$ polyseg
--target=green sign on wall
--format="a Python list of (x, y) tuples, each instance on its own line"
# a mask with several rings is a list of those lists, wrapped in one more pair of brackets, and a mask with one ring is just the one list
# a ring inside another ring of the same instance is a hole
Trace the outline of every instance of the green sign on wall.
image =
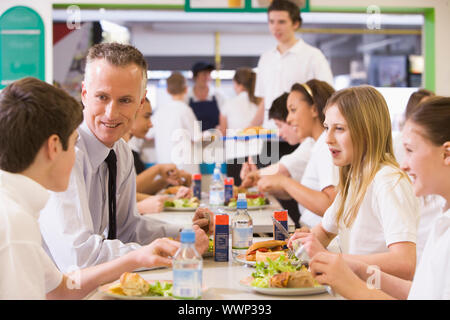
[[(268, 6), (271, 2), (271, 0), (185, 0), (185, 11), (188, 12), (266, 12)], [(309, 12), (310, 9), (309, 0), (298, 0), (293, 2), (298, 4), (302, 12)]]
[(42, 20), (38, 13), (28, 7), (22, 6), (15, 6), (5, 11), (0, 18), (0, 90), (12, 82), (23, 77), (31, 76), (45, 81), (45, 42), (44, 25)]

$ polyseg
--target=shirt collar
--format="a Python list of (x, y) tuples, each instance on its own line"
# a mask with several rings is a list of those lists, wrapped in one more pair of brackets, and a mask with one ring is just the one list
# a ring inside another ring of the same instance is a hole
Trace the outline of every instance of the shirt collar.
[(30, 214), (37, 219), (39, 218), (39, 212), (45, 207), (50, 195), (48, 191), (41, 185), (32, 179), (22, 174), (11, 173), (6, 171), (0, 170), (0, 189), (7, 192), (9, 197), (15, 200), (20, 206), (25, 207), (26, 212)]
[(93, 169), (96, 170), (104, 161), (108, 155), (111, 149), (104, 145), (92, 132), (84, 120), (83, 123), (79, 126), (78, 131), (83, 142), (90, 162)]
[(282, 54), (278, 51), (277, 47), (275, 47), (273, 52), (280, 56), (282, 56), (286, 55), (290, 53), (295, 53), (302, 52), (302, 48), (304, 44), (304, 42), (301, 38), (296, 40), (298, 41), (290, 48), (284, 53)]

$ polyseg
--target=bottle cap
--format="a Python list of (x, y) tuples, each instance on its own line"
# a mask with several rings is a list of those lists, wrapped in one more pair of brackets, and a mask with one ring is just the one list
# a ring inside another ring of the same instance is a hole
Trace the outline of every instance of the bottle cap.
[(237, 209), (247, 209), (247, 205), (246, 194), (244, 193), (240, 193), (238, 194), (237, 205)]
[(234, 185), (234, 178), (232, 177), (228, 177), (224, 179), (224, 184), (227, 185)]
[(180, 236), (181, 243), (195, 243), (195, 232), (191, 229), (183, 229), (181, 232), (181, 238)]
[(193, 180), (201, 180), (202, 176), (201, 174), (193, 174), (192, 176)]
[(213, 174), (213, 180), (220, 180), (220, 170), (219, 168), (215, 168)]

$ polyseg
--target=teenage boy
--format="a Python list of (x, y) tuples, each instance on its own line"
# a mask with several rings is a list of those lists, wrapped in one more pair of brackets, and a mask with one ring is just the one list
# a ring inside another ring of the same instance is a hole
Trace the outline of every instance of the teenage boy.
[[(177, 238), (181, 227), (138, 215), (136, 204), (136, 181), (133, 156), (127, 144), (121, 137), (130, 130), (138, 111), (145, 101), (147, 77), (147, 64), (141, 52), (132, 46), (115, 43), (102, 43), (94, 46), (88, 51), (85, 74), (81, 96), (84, 107), (84, 122), (78, 127), (79, 139), (77, 143), (76, 160), (67, 191), (51, 194), (49, 201), (41, 213), (40, 222), (41, 231), (47, 251), (62, 271), (90, 266), (112, 260), (151, 242), (160, 237)], [(196, 238), (197, 249), (202, 253), (208, 246), (208, 236), (200, 232)], [(194, 221), (204, 214), (200, 209), (194, 217)]]
[(263, 98), (257, 112), (252, 122), (252, 125), (263, 125), (264, 128), (276, 129), (275, 123), (268, 118), (268, 112), (274, 99), (278, 97), (284, 92), (289, 92), (294, 83), (304, 83), (309, 80), (316, 79), (325, 81), (332, 85), (333, 81), (332, 73), (329, 65), (323, 53), (317, 48), (310, 46), (301, 39), (297, 39), (295, 35), (296, 30), (301, 27), (302, 20), (300, 14), (300, 10), (297, 5), (287, 0), (273, 0), (268, 9), (268, 22), (270, 31), (277, 41), (276, 47), (262, 54), (259, 60), (255, 88), (255, 96)]
[(0, 258), (0, 299), (32, 299), (61, 298), (74, 299), (83, 297), (100, 285), (117, 279), (124, 271), (131, 271), (140, 267), (168, 266), (172, 263), (167, 257), (173, 255), (179, 246), (178, 242), (167, 239), (159, 239), (150, 244), (108, 263), (81, 270), (69, 276), (61, 273), (42, 248), (38, 221), (39, 213), (50, 196), (46, 189), (61, 192), (67, 189), (70, 175), (75, 159), (75, 145), (78, 139), (77, 127), (83, 119), (82, 106), (65, 92), (35, 78), (24, 78), (9, 85), (0, 93), (0, 172)]

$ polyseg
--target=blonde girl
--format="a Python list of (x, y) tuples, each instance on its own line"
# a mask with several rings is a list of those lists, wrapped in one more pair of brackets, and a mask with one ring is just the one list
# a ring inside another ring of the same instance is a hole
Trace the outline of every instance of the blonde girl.
[(339, 183), (337, 187), (338, 194), (334, 202), (326, 212), (321, 223), (313, 229), (311, 233), (298, 233), (292, 237), (290, 243), (297, 238), (302, 242), (311, 258), (325, 248), (339, 234), (339, 244), (345, 258), (353, 258), (375, 266), (383, 271), (405, 279), (412, 279), (415, 270), (416, 254), (416, 236), (418, 221), (418, 201), (414, 195), (411, 183), (408, 177), (400, 168), (393, 154), (390, 116), (385, 100), (377, 90), (368, 86), (362, 86), (342, 90), (335, 93), (327, 102), (324, 125), (327, 135), (326, 142), (332, 155), (334, 164), (339, 167)]
[(348, 299), (435, 299), (450, 300), (450, 294), (450, 220), (450, 126), (450, 97), (433, 97), (422, 104), (408, 116), (403, 131), (403, 143), (406, 155), (402, 167), (413, 179), (414, 192), (416, 196), (439, 195), (445, 199), (443, 210), (431, 224), (430, 232), (424, 249), (423, 256), (417, 268), (412, 282), (381, 272), (377, 275), (380, 288), (370, 289), (367, 285), (368, 279), (371, 275), (367, 273), (368, 265), (356, 260), (344, 261), (343, 256), (330, 253), (319, 253), (312, 259), (310, 264), (312, 273), (320, 283), (331, 285), (336, 292)]

